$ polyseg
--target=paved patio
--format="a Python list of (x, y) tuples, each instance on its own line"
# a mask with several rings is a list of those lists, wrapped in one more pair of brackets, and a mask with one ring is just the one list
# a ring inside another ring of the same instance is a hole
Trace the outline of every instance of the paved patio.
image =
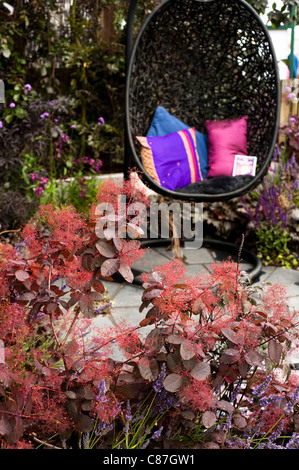
[[(116, 325), (123, 320), (125, 320), (133, 325), (138, 325), (140, 321), (144, 318), (144, 313), (139, 313), (143, 288), (138, 285), (120, 281), (105, 282), (109, 298), (112, 298), (112, 307), (110, 313), (97, 316), (95, 321), (107, 325), (111, 324)], [(299, 271), (290, 270), (271, 266), (262, 266), (261, 274), (253, 281), (253, 285), (262, 282), (279, 283), (286, 286), (289, 296), (289, 307), (299, 312)], [(228, 254), (218, 249), (208, 248), (203, 247), (197, 250), (189, 249), (182, 249), (187, 275), (193, 276), (200, 273), (207, 273), (212, 272), (210, 268), (212, 263), (227, 259)], [(167, 262), (174, 257), (170, 248), (166, 246), (149, 248), (143, 258), (132, 267), (143, 272), (151, 272), (153, 267)], [(250, 272), (253, 268), (250, 263), (242, 261), (240, 269)], [(299, 363), (299, 352), (289, 359), (295, 363)], [(236, 257), (232, 256), (232, 260)]]

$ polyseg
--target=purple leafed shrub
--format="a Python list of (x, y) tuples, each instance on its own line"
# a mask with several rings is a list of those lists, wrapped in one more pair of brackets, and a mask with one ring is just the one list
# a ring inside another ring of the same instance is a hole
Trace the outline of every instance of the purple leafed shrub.
[[(118, 272), (128, 281), (132, 281), (131, 265), (143, 254), (137, 239), (122, 238), (104, 230), (102, 239), (98, 237), (96, 227), (98, 218), (94, 207), (88, 220), (83, 220), (72, 207), (57, 208), (49, 205), (40, 207), (34, 219), (24, 227), (17, 249), (7, 244), (0, 244), (0, 338), (4, 347), (4, 361), (0, 365), (0, 445), (2, 449), (46, 447), (63, 448), (195, 448), (295, 448), (298, 444), (298, 376), (286, 360), (288, 354), (298, 343), (298, 318), (288, 309), (286, 290), (277, 284), (263, 290), (244, 285), (238, 265), (229, 260), (212, 266), (210, 274), (187, 278), (180, 262), (176, 259), (142, 276), (143, 291), (140, 309), (140, 323), (134, 326), (125, 321), (116, 326), (100, 323), (100, 309), (110, 303), (103, 282)], [(109, 181), (102, 186), (97, 201), (117, 205), (118, 195), (125, 194), (128, 202), (138, 199), (145, 203), (145, 195), (135, 193), (127, 182), (122, 186)], [(128, 218), (122, 224), (122, 230), (128, 230)]]

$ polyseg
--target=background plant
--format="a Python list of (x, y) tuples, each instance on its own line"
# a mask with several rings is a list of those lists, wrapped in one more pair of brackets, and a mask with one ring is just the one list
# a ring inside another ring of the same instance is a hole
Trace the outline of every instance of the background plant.
[[(298, 165), (295, 154), (295, 147), (287, 142), (276, 146), (272, 164), (268, 173), (259, 187), (248, 195), (242, 198), (242, 203), (249, 217), (249, 228), (255, 232), (258, 253), (266, 264), (276, 263), (289, 268), (298, 266), (297, 251), (298, 235), (297, 226), (294, 220), (298, 206), (299, 185), (298, 184)], [(295, 119), (290, 117), (290, 127), (294, 128)]]
[[(72, 149), (76, 149), (76, 159), (86, 157), (92, 160), (100, 159), (103, 163), (102, 171), (109, 173), (123, 170), (123, 119), (125, 52), (125, 30), (129, 1), (118, 0), (74, 1), (46, 0), (42, 2), (35, 0), (15, 0), (10, 2), (15, 10), (11, 17), (1, 3), (0, 42), (0, 77), (5, 83), (7, 105), (15, 102), (15, 109), (5, 109), (6, 121), (2, 115), (4, 110), (2, 104), (0, 121), (5, 124), (0, 131), (2, 158), (0, 162), (0, 214), (2, 227), (15, 228), (25, 223), (36, 209), (38, 202), (28, 198), (28, 168), (42, 173), (51, 152), (46, 150), (47, 144), (43, 134), (39, 134), (40, 151), (44, 147), (44, 155), (36, 160), (36, 155), (24, 150), (25, 139), (21, 130), (26, 113), (23, 93), (25, 85), (31, 85), (36, 94), (36, 104), (40, 107), (41, 115), (48, 112), (48, 103), (55, 101), (68, 106), (63, 123), (63, 133), (70, 136), (71, 125), (76, 125), (76, 132), (72, 131)], [(73, 198), (70, 202), (85, 211), (95, 193), (93, 184), (86, 180), (82, 189), (78, 178), (77, 183), (70, 192)], [(145, 17), (157, 4), (159, 0), (149, 0), (137, 3), (135, 34)], [(285, 1), (279, 17), (271, 20), (285, 23), (290, 20), (290, 9), (298, 1)], [(48, 185), (50, 193), (44, 201), (65, 199), (65, 195), (53, 183)], [(95, 139), (94, 129), (100, 113), (105, 118), (105, 125)], [(262, 13), (269, 2), (261, 1), (250, 1), (258, 13)], [(32, 125), (30, 136), (27, 128), (26, 137), (33, 141), (39, 129)], [(72, 172), (70, 154), (66, 162), (68, 174)], [(27, 178), (25, 186), (20, 176), (25, 174)], [(39, 182), (38, 191), (43, 190), (43, 181)], [(85, 190), (87, 199), (78, 196)], [(50, 176), (41, 174), (42, 178)]]

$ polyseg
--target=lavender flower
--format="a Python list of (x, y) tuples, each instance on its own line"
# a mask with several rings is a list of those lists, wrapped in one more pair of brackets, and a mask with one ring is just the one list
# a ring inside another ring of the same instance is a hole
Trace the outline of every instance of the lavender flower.
[(291, 437), (289, 442), (286, 445), (286, 449), (298, 449), (299, 447), (299, 436), (297, 432), (294, 432)]
[(233, 391), (231, 395), (231, 400), (233, 403), (236, 399), (239, 393), (241, 386), (241, 381), (239, 381), (239, 382)]
[(258, 386), (252, 391), (252, 395), (257, 396), (255, 397), (260, 397), (265, 391), (270, 383), (273, 377), (272, 378), (272, 374), (269, 374), (266, 378), (266, 379), (263, 383)]
[(160, 426), (160, 428), (152, 434), (152, 439), (156, 440), (160, 438), (163, 428), (163, 426)]
[(285, 419), (282, 419), (279, 424), (277, 428), (271, 435), (269, 438), (268, 443), (275, 443), (275, 442), (279, 437), (281, 434), (282, 433), (285, 421)]
[(227, 430), (227, 431), (231, 428), (232, 422), (233, 411), (231, 411), (228, 415), (227, 420), (225, 424), (225, 430)]
[(10, 103), (9, 107), (11, 108), (15, 108), (15, 106), (16, 106), (14, 102)]
[(102, 379), (98, 387), (99, 392), (97, 396), (96, 397), (97, 400), (102, 403), (106, 403), (107, 401), (106, 392), (107, 390), (106, 386), (105, 381), (106, 380)]
[(112, 424), (108, 424), (103, 422), (99, 422), (96, 427), (95, 432), (94, 430), (96, 436), (101, 436), (106, 434), (111, 430), (113, 429), (113, 425)]
[(161, 367), (161, 370), (157, 378), (153, 383), (153, 387), (155, 391), (155, 392), (159, 393), (164, 389), (163, 384), (164, 381), (166, 376), (166, 365), (164, 362)]
[(266, 407), (270, 404), (276, 402), (285, 398), (284, 396), (275, 395), (271, 395), (268, 397), (264, 397), (260, 399), (259, 404), (264, 407)]
[(88, 432), (87, 433), (83, 433), (82, 439), (82, 443), (83, 449), (87, 449), (89, 445), (89, 440), (90, 436)]
[(47, 118), (45, 117), (49, 117), (49, 113), (47, 112), (45, 112), (41, 114), (40, 117), (42, 119)]
[(131, 409), (130, 402), (131, 401), (127, 400), (126, 415), (126, 421), (125, 425), (123, 429), (126, 435), (127, 433), (128, 435), (130, 423), (132, 419), (132, 414)]
[(109, 307), (112, 305), (112, 302), (110, 302), (100, 307), (96, 308), (94, 313), (97, 314), (99, 314), (103, 312)]
[(142, 444), (141, 449), (143, 449), (147, 448), (150, 442), (150, 440), (148, 439)]
[(289, 402), (287, 406), (286, 412), (287, 414), (291, 414), (293, 411), (295, 405), (299, 399), (299, 386), (297, 386), (297, 387)]

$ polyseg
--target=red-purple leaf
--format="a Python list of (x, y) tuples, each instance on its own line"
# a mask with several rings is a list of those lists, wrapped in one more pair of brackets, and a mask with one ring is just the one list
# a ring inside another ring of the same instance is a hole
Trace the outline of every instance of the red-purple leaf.
[(18, 301), (22, 301), (27, 302), (36, 298), (35, 294), (31, 292), (28, 292), (23, 294), (18, 297)]
[(157, 379), (159, 371), (158, 363), (155, 359), (150, 360), (146, 358), (141, 358), (138, 364), (138, 366), (141, 376), (146, 380), (152, 381)]
[(25, 262), (23, 261), (9, 259), (10, 263), (14, 264), (15, 265), (21, 266), (25, 266)]
[(113, 241), (115, 246), (118, 251), (119, 251), (123, 248), (124, 242), (124, 240), (120, 238), (115, 237), (114, 239), (113, 237)]
[(274, 340), (270, 340), (268, 346), (268, 353), (269, 357), (273, 363), (279, 363), (283, 349), (282, 345), (278, 342)]
[(167, 355), (167, 367), (173, 372), (177, 372), (181, 369), (179, 352), (177, 349), (175, 353), (171, 353)]
[(91, 254), (86, 254), (85, 252), (82, 256), (82, 267), (86, 269), (87, 270), (91, 269), (91, 268), (93, 261), (94, 258), (93, 257)]
[(166, 341), (171, 344), (181, 344), (184, 340), (183, 338), (178, 335), (174, 334), (171, 334), (166, 337)]
[(225, 350), (225, 354), (229, 355), (230, 356), (239, 356), (239, 351), (233, 348), (228, 348)]
[(234, 410), (234, 406), (229, 402), (225, 400), (219, 400), (217, 403), (217, 408), (228, 412), (232, 412)]
[(115, 234), (115, 228), (111, 228), (109, 227), (105, 229), (104, 228), (103, 234), (105, 238), (105, 239), (110, 240), (112, 240), (114, 238)]
[(232, 348), (227, 348), (224, 353), (221, 357), (220, 360), (221, 363), (226, 364), (230, 364), (236, 362), (239, 358), (240, 356), (239, 351)]
[(142, 236), (144, 233), (143, 229), (137, 225), (130, 222), (127, 224), (127, 228), (128, 232), (132, 238), (135, 237), (137, 238), (138, 237)]
[(12, 426), (9, 422), (7, 418), (4, 416), (2, 416), (0, 420), (0, 435), (4, 436), (9, 435), (12, 431)]
[(95, 308), (93, 297), (87, 294), (85, 295), (84, 295), (80, 298), (79, 305), (81, 311), (86, 318), (90, 318), (93, 316)]
[(20, 281), (24, 281), (29, 278), (29, 276), (28, 272), (27, 272), (23, 270), (17, 270), (15, 273), (15, 277)]
[(191, 371), (195, 366), (197, 362), (197, 360), (196, 356), (192, 357), (191, 359), (187, 360), (183, 360), (183, 362), (184, 368), (185, 368), (189, 371)]
[(161, 295), (162, 291), (161, 289), (157, 288), (152, 288), (154, 289), (145, 290), (143, 294), (142, 298), (146, 300), (150, 300), (155, 298)]
[(161, 348), (164, 342), (162, 334), (160, 330), (158, 329), (153, 329), (147, 336), (144, 343), (145, 347), (153, 350), (157, 352), (160, 351)]
[(141, 313), (142, 311), (150, 305), (150, 301), (148, 300), (144, 300), (141, 304), (139, 308), (139, 312)]
[(119, 260), (117, 259), (108, 259), (102, 264), (101, 269), (101, 273), (104, 277), (108, 277), (111, 276), (117, 272), (119, 268)]
[(104, 294), (105, 290), (105, 286), (104, 285), (100, 280), (96, 280), (92, 285), (93, 289), (98, 292), (102, 294)]
[(92, 301), (96, 301), (98, 302), (104, 299), (103, 295), (101, 293), (97, 292), (90, 292), (88, 295), (90, 299), (94, 300)]
[(250, 365), (254, 367), (259, 366), (257, 367), (262, 367), (264, 358), (263, 357), (261, 354), (254, 350), (249, 350), (244, 356), (244, 357), (248, 363)]
[(183, 341), (180, 347), (180, 353), (183, 360), (188, 360), (195, 356), (196, 352), (196, 346), (189, 341)]
[(163, 383), (164, 388), (168, 391), (173, 393), (177, 391), (181, 388), (183, 384), (183, 380), (181, 376), (175, 373), (171, 373), (173, 374), (169, 374), (165, 379)]
[(132, 283), (134, 279), (134, 276), (131, 269), (128, 265), (124, 264), (120, 264), (118, 271), (120, 271), (119, 272), (127, 282)]
[(110, 244), (110, 243), (103, 241), (99, 241), (96, 243), (96, 247), (98, 251), (99, 251), (101, 255), (106, 257), (107, 258), (113, 258), (116, 254), (116, 250), (115, 246)]
[(241, 415), (240, 414), (236, 414), (233, 418), (233, 421), (236, 427), (240, 428), (238, 429), (243, 429), (247, 426), (247, 422), (245, 418)]
[(68, 308), (72, 307), (73, 306), (79, 301), (80, 297), (80, 295), (78, 294), (71, 294), (67, 304)]
[(140, 321), (139, 325), (142, 327), (146, 327), (147, 326), (155, 323), (156, 317), (154, 316), (151, 316), (147, 317)]
[(209, 411), (205, 411), (202, 417), (202, 422), (205, 427), (208, 428), (212, 427), (216, 422), (217, 420), (217, 418), (214, 412)]
[(229, 328), (225, 328), (221, 329), (222, 334), (230, 341), (235, 344), (239, 344), (240, 343), (240, 339), (234, 331)]
[(248, 367), (249, 369), (248, 363), (244, 361), (239, 361), (238, 363), (238, 367), (240, 374), (242, 378), (246, 378), (248, 371)]
[(55, 312), (58, 307), (58, 304), (55, 302), (51, 302), (49, 303), (48, 303), (46, 308), (48, 313), (52, 313)]
[(196, 379), (199, 380), (205, 380), (209, 375), (211, 371), (210, 366), (208, 363), (202, 362), (201, 363), (197, 363), (193, 369), (191, 371), (191, 376)]
[(0, 368), (0, 383), (1, 381), (3, 386), (4, 385), (6, 387), (10, 387), (12, 382), (12, 378), (10, 373), (3, 369), (1, 370)]
[[(220, 449), (220, 447), (216, 442), (210, 441), (208, 441), (204, 443), (202, 447), (204, 449)], [(197, 447), (192, 447), (195, 448)]]

